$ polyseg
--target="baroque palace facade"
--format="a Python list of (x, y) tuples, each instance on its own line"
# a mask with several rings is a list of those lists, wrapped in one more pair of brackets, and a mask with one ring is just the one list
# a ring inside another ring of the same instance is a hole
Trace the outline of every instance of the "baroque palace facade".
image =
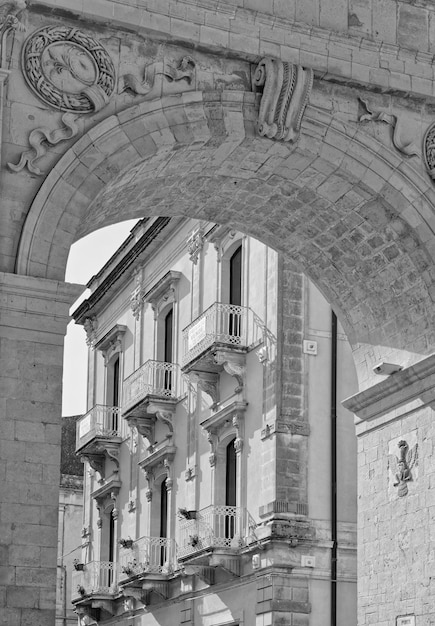
[[(72, 314), (77, 323), (84, 325), (89, 346), (88, 412), (77, 419), (76, 452), (85, 463), (82, 556), (73, 573), (72, 602), (82, 625), (252, 625), (291, 624), (323, 626), (326, 614), (338, 626), (356, 625), (356, 441), (352, 415), (338, 403), (355, 390), (356, 382), (350, 347), (326, 300), (303, 275), (287, 267), (277, 253), (258, 241), (228, 228), (187, 218), (142, 219), (110, 260), (89, 283), (91, 293)], [(293, 416), (293, 427), (276, 432), (277, 413)], [(287, 381), (282, 377), (284, 359), (291, 361), (292, 374)]]

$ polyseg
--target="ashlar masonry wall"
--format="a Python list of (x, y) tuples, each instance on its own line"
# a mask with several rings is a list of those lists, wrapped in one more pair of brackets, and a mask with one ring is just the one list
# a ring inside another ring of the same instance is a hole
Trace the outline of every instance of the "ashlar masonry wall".
[(0, 295), (2, 306), (0, 321), (0, 356), (3, 365), (0, 374), (1, 399), (0, 412), (0, 608), (0, 625), (5, 626), (45, 626), (54, 622), (54, 610), (56, 583), (57, 533), (59, 498), (59, 473), (61, 430), (61, 378), (63, 354), (63, 341), (68, 320), (68, 309), (83, 287), (51, 281), (1, 273), (0, 278)]
[(434, 621), (435, 591), (435, 536), (433, 531), (435, 506), (435, 484), (433, 464), (435, 357), (431, 356), (413, 366), (386, 377), (378, 384), (344, 402), (346, 406), (357, 414), (359, 496), (358, 528), (358, 545), (365, 558), (359, 561), (358, 581), (359, 595), (359, 625), (391, 626), (392, 619), (402, 616), (414, 617), (417, 626), (429, 626)]

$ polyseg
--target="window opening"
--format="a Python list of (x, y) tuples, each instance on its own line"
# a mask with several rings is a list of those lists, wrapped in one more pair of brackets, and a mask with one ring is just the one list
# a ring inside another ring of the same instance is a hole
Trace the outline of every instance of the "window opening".
[[(167, 363), (172, 363), (173, 355), (173, 311), (172, 307), (165, 317), (164, 324), (164, 361)], [(171, 390), (172, 386), (172, 371), (165, 371), (165, 390)]]
[[(160, 503), (160, 538), (167, 538), (167, 524), (168, 502), (168, 494), (166, 486), (166, 482), (164, 479), (161, 484)], [(166, 560), (166, 549), (165, 545), (162, 545), (160, 551), (160, 565), (163, 566)]]
[[(242, 248), (240, 245), (230, 258), (229, 304), (232, 305), (241, 306), (242, 288)], [(241, 317), (238, 313), (230, 312), (229, 317), (229, 335), (235, 337), (241, 337)]]
[[(236, 486), (237, 464), (237, 459), (234, 445), (235, 439), (234, 437), (227, 446), (226, 449), (226, 477), (225, 500), (225, 505), (228, 507), (236, 507)], [(235, 520), (236, 516), (232, 514), (228, 514), (226, 517), (225, 528), (225, 534), (226, 538), (233, 538), (235, 533)]]

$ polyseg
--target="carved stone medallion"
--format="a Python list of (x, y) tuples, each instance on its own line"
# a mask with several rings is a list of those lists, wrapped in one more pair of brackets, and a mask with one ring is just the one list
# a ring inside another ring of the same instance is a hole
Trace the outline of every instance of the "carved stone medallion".
[(432, 123), (427, 130), (424, 137), (423, 144), (423, 152), (425, 164), (429, 174), (432, 179), (435, 179), (435, 123)]
[(47, 104), (59, 110), (78, 113), (92, 113), (101, 109), (106, 105), (115, 88), (116, 80), (114, 65), (108, 53), (99, 42), (77, 29), (64, 26), (46, 26), (32, 33), (23, 46), (22, 57), (22, 69), (27, 82), (36, 95)]

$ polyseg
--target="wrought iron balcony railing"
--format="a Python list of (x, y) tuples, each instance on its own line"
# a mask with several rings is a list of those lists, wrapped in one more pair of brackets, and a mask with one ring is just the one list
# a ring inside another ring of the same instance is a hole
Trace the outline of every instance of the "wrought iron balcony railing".
[(256, 525), (253, 519), (245, 508), (220, 505), (212, 505), (197, 512), (195, 519), (184, 520), (180, 522), (177, 552), (181, 559), (208, 549), (223, 548), (238, 549), (244, 545), (247, 537)]
[(188, 326), (183, 331), (183, 350), (182, 367), (185, 367), (216, 343), (225, 346), (232, 346), (240, 348), (246, 348), (263, 338), (263, 327), (256, 322), (256, 317), (250, 308), (228, 304), (214, 303)]
[(178, 389), (179, 385), (178, 376), (178, 364), (172, 363), (149, 360), (123, 381), (123, 414), (148, 396), (153, 396), (159, 398), (176, 400), (178, 396)]
[(82, 571), (74, 571), (72, 577), (72, 602), (77, 601), (93, 594), (113, 594), (117, 592), (118, 575), (118, 566), (116, 563), (103, 561), (94, 561), (84, 564)]
[(175, 542), (171, 539), (159, 537), (143, 537), (133, 542), (132, 548), (122, 550), (119, 561), (121, 577), (130, 577), (145, 574), (169, 574), (173, 572), (176, 566), (175, 547)]
[(120, 413), (120, 408), (111, 406), (101, 405), (96, 405), (89, 411), (76, 421), (76, 451), (82, 448), (89, 442), (96, 437), (107, 438), (114, 438), (116, 437), (123, 438), (127, 436), (128, 427), (121, 418)]

